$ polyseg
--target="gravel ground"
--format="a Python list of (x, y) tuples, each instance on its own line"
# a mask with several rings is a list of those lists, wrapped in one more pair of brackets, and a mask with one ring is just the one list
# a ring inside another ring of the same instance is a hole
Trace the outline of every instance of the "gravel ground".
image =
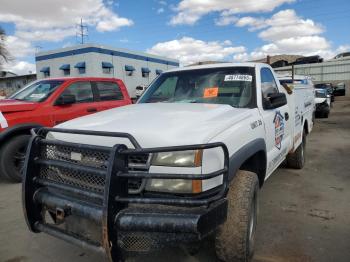
[[(266, 182), (260, 194), (260, 208), (255, 256), (253, 260), (257, 262), (298, 261), (330, 261), (345, 262), (350, 261), (350, 167), (349, 163), (350, 159), (350, 96), (346, 97), (337, 97), (328, 119), (317, 119), (313, 132), (308, 138), (307, 151), (307, 163), (303, 170), (278, 169)], [(35, 262), (40, 261), (70, 261), (81, 262), (103, 261), (104, 257), (76, 247), (44, 234), (32, 234), (27, 230), (22, 212), (21, 201), (21, 186), (17, 184), (9, 184), (0, 180), (0, 261), (12, 262), (27, 261)], [(183, 261), (187, 262), (202, 261), (216, 261), (213, 249), (205, 242), (199, 253), (194, 256), (189, 256), (180, 248), (167, 249), (154, 254), (140, 257), (131, 261)]]

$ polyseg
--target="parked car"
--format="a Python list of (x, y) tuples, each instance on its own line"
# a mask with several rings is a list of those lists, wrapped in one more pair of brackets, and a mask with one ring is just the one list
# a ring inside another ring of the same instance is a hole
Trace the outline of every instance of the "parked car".
[(145, 85), (140, 85), (136, 87), (136, 93), (135, 91), (136, 97), (137, 98), (141, 97), (141, 96), (147, 88), (147, 86)]
[(112, 108), (126, 105), (132, 102), (122, 81), (118, 79), (98, 78), (59, 78), (57, 79), (46, 79), (37, 81), (23, 88), (8, 98), (0, 101), (0, 165), (0, 174), (13, 182), (17, 182), (21, 181), (21, 171), (23, 165), (26, 147), (30, 137), (30, 130), (35, 127), (45, 126), (50, 127), (78, 117)]
[(334, 102), (335, 101), (334, 94), (334, 89), (332, 84), (330, 83), (322, 83), (318, 84), (315, 84), (315, 89), (323, 89), (327, 90), (327, 91), (331, 98), (331, 102)]
[(321, 117), (328, 118), (330, 112), (331, 106), (331, 98), (326, 89), (315, 89), (315, 102), (316, 108), (315, 113), (316, 117)]
[(146, 252), (169, 245), (182, 245), (188, 248), (211, 236), (215, 236), (215, 248), (217, 256), (224, 261), (251, 261), (253, 254), (256, 231), (259, 189), (285, 159), (290, 168), (302, 169), (305, 162), (306, 136), (313, 130), (314, 88), (297, 87), (287, 92), (279, 83), (271, 66), (262, 63), (222, 64), (192, 66), (168, 71), (160, 75), (150, 86), (136, 104), (110, 110), (68, 121), (53, 128), (43, 128), (34, 131), (26, 161), (23, 189), (24, 211), (29, 229), (35, 233), (44, 232), (69, 242), (98, 251), (104, 251), (112, 261), (120, 261), (129, 253)]
[(335, 87), (334, 85), (334, 90), (333, 92), (334, 96), (345, 96), (346, 94), (346, 92), (345, 83), (341, 83), (337, 84)]

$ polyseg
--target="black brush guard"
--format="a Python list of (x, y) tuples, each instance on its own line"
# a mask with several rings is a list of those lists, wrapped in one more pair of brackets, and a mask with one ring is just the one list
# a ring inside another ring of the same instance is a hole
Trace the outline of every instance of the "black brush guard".
[[(216, 143), (169, 147), (149, 148), (142, 148), (131, 134), (123, 133), (71, 130), (52, 128), (42, 128), (33, 132), (34, 136), (30, 140), (26, 156), (22, 195), (24, 212), (27, 224), (30, 230), (35, 233), (44, 232), (71, 243), (100, 252), (105, 252), (111, 261), (118, 261), (122, 258), (123, 240), (135, 243), (134, 232), (141, 232), (144, 238), (149, 232), (151, 240), (161, 239), (158, 243), (170, 241), (181, 241), (187, 239), (200, 239), (206, 236), (226, 220), (227, 204), (226, 197), (228, 185), (229, 156), (227, 148), (223, 143)], [(166, 174), (132, 171), (128, 171), (128, 155), (133, 155), (175, 151), (212, 149), (221, 147), (223, 151), (224, 157), (224, 168), (208, 174)], [(128, 180), (137, 178), (142, 179), (156, 178), (161, 179), (176, 179), (199, 180), (212, 178), (223, 174), (223, 184), (212, 193), (204, 195), (182, 196), (156, 195), (146, 196), (142, 194), (130, 194), (128, 190)], [(46, 136), (48, 132), (63, 133), (93, 136), (127, 138), (133, 145), (135, 149), (128, 149), (123, 143), (108, 147), (65, 142), (58, 140), (47, 140)], [(64, 149), (71, 154), (92, 154), (86, 160), (84, 165), (76, 161), (67, 161), (58, 150)], [(98, 166), (93, 163), (97, 158), (101, 159)]]

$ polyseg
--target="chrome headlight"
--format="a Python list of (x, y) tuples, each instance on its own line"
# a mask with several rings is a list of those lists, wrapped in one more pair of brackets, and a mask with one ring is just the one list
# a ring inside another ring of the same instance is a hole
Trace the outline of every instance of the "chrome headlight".
[(152, 162), (151, 164), (155, 166), (162, 166), (183, 167), (196, 167), (201, 166), (202, 158), (202, 150), (189, 150), (185, 151), (181, 151), (169, 152), (158, 153), (153, 156)]

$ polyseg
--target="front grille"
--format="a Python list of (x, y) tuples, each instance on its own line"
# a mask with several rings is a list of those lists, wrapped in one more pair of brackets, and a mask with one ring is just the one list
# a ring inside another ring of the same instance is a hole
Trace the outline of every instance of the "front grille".
[(46, 166), (40, 167), (40, 178), (48, 180), (57, 183), (77, 187), (77, 188), (91, 191), (102, 194), (104, 192), (105, 178), (100, 176), (84, 173), (74, 170), (66, 168), (61, 168)]
[(42, 145), (41, 152), (41, 158), (51, 160), (57, 160), (83, 165), (85, 166), (99, 168), (104, 170), (107, 169), (108, 163), (109, 153), (95, 150), (94, 151), (90, 150), (82, 149), (75, 147), (71, 146), (51, 145)]
[[(91, 167), (106, 171), (108, 166), (109, 153), (105, 151), (82, 149), (78, 147), (74, 146), (42, 144), (40, 150), (40, 158), (46, 160), (55, 160), (82, 165), (82, 166)], [(68, 168), (63, 168), (42, 166), (40, 169), (40, 178), (57, 183), (76, 187), (80, 189), (92, 191), (103, 195), (105, 183), (105, 178), (98, 175), (85, 172), (84, 173)], [(129, 163), (129, 171), (148, 171), (149, 166), (148, 161), (150, 157), (148, 153), (147, 154), (130, 155), (128, 159)], [(129, 187), (129, 191), (135, 193), (139, 191), (142, 186), (142, 179), (129, 179), (128, 185)]]

